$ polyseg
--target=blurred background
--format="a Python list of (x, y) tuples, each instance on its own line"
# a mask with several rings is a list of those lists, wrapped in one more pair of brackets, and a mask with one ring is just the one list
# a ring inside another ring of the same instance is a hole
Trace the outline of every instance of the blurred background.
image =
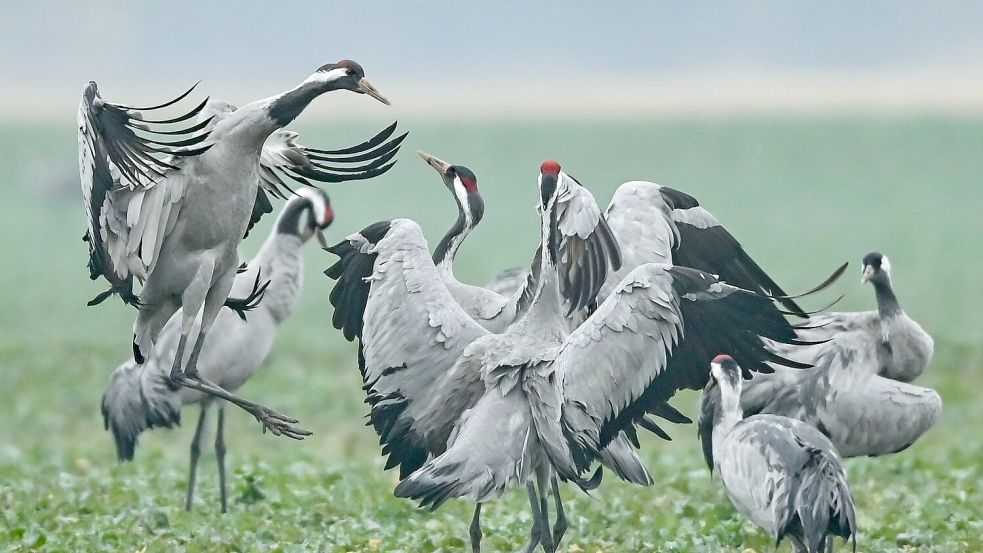
[[(0, 27), (0, 237), (3, 263), (0, 282), (0, 469), (25, 479), (32, 462), (56, 472), (79, 462), (112, 466), (113, 450), (98, 413), (99, 398), (111, 370), (128, 355), (133, 312), (114, 300), (89, 309), (84, 303), (105, 287), (88, 279), (77, 166), (75, 111), (85, 82), (96, 80), (105, 99), (133, 104), (153, 104), (173, 97), (201, 78), (197, 98), (208, 94), (238, 105), (291, 88), (324, 63), (353, 58), (393, 106), (342, 91), (321, 97), (291, 126), (308, 146), (333, 149), (361, 141), (395, 120), (409, 133), (394, 170), (375, 180), (328, 187), (337, 217), (327, 236), (333, 242), (381, 218), (409, 217), (420, 222), (433, 245), (456, 217), (454, 204), (435, 173), (413, 153), (419, 149), (474, 170), (486, 205), (485, 220), (460, 251), (457, 276), (481, 284), (503, 269), (529, 262), (537, 241), (536, 176), (541, 160), (553, 158), (591, 189), (602, 207), (624, 180), (652, 180), (690, 193), (719, 218), (770, 274), (790, 292), (808, 289), (845, 260), (852, 268), (827, 296), (846, 294), (837, 310), (873, 309), (873, 290), (859, 284), (860, 258), (873, 249), (889, 254), (901, 305), (936, 338), (937, 360), (923, 384), (941, 387), (948, 412), (920, 453), (945, 458), (964, 425), (978, 419), (983, 313), (979, 295), (983, 194), (983, 4), (971, 1), (646, 3), (629, 7), (582, 1), (478, 3), (437, 0), (411, 3), (111, 2), (6, 3)], [(361, 428), (362, 407), (353, 350), (330, 325), (329, 282), (321, 273), (335, 258), (313, 246), (308, 249), (306, 290), (264, 370), (242, 393), (300, 418), (317, 435), (301, 444), (276, 444), (333, 467), (380, 459), (370, 430)], [(180, 481), (190, 428), (148, 435), (139, 456), (174, 463), (173, 481)], [(238, 450), (269, 458), (272, 438), (257, 438), (253, 423), (237, 415)], [(242, 259), (250, 257), (268, 235), (273, 214), (243, 244)], [(680, 454), (699, 457), (687, 427)], [(814, 307), (825, 305), (826, 296), (804, 302)]]

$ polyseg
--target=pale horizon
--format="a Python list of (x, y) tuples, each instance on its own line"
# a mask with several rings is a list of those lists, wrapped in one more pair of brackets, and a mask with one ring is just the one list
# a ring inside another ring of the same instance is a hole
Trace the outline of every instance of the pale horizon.
[[(918, 2), (824, 3), (790, 5), (772, 0), (738, 5), (721, 3), (696, 6), (656, 3), (612, 9), (581, 1), (463, 7), (449, 0), (437, 0), (420, 5), (402, 4), (380, 7), (302, 2), (287, 10), (260, 2), (155, 5), (110, 1), (8, 5), (0, 41), (0, 119), (54, 121), (73, 117), (83, 85), (95, 79), (107, 99), (128, 103), (169, 98), (201, 79), (200, 91), (239, 105), (288, 89), (322, 64), (348, 58), (361, 62), (369, 79), (394, 102), (392, 112), (437, 118), (476, 117), (721, 115), (771, 113), (902, 113), (983, 114), (983, 4), (960, 1), (928, 6)], [(349, 119), (380, 111), (380, 106), (348, 93), (315, 102), (304, 120)]]

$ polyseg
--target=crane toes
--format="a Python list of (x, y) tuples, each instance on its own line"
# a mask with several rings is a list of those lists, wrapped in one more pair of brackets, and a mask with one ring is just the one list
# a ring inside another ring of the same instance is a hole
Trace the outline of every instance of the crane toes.
[(297, 420), (278, 413), (266, 407), (259, 407), (254, 415), (259, 422), (263, 425), (264, 433), (268, 430), (273, 434), (277, 436), (283, 436), (298, 440), (302, 440), (307, 436), (312, 435), (312, 432), (306, 430), (293, 427), (292, 425), (298, 422)]

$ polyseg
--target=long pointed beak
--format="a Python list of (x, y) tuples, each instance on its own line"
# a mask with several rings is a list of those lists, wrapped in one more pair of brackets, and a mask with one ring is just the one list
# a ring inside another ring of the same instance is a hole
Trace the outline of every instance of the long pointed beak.
[(324, 234), (322, 229), (319, 228), (315, 231), (315, 235), (317, 238), (319, 244), (323, 250), (328, 251), (329, 247), (330, 247)]
[(446, 175), (452, 165), (423, 151), (417, 151), (418, 155), (432, 167), (442, 175)]
[(390, 102), (364, 77), (357, 82), (356, 89), (357, 92), (366, 94), (372, 97), (386, 105), (390, 105)]
[(704, 388), (703, 392), (705, 393), (709, 393), (716, 385), (716, 379), (712, 376), (710, 376), (707, 383)]

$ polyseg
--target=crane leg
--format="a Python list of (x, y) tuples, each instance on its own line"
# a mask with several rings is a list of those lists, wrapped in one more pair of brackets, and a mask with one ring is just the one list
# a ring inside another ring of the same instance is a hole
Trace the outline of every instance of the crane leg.
[(561, 540), (568, 527), (568, 524), (563, 507), (557, 479), (554, 474), (550, 479), (556, 507), (556, 519), (553, 528), (554, 547), (558, 548)]
[(554, 553), (555, 549), (555, 544), (549, 524), (549, 509), (548, 505), (549, 493), (549, 474), (541, 473), (537, 475), (538, 493), (542, 518), (542, 536), (541, 543), (543, 547), (544, 553)]
[(533, 525), (531, 531), (530, 540), (523, 553), (532, 553), (542, 543), (542, 531), (544, 523), (539, 500), (535, 485), (531, 481), (527, 485), (527, 489), (533, 521)]
[(281, 435), (300, 440), (312, 433), (292, 426), (297, 420), (278, 413), (262, 405), (239, 398), (216, 384), (202, 377), (197, 371), (197, 363), (209, 329), (223, 306), (235, 275), (235, 271), (231, 271), (223, 283), (218, 283), (208, 290), (201, 312), (201, 326), (184, 371), (180, 371), (180, 361), (183, 355), (183, 348), (194, 321), (195, 316), (189, 316), (188, 312), (197, 313), (197, 309), (193, 310), (188, 309), (189, 305), (194, 308), (193, 301), (187, 301), (195, 296), (191, 287), (186, 292), (184, 318), (182, 322), (182, 331), (174, 366), (171, 373), (172, 381), (180, 385), (194, 389), (229, 402), (252, 414), (264, 426), (264, 433), (267, 429), (277, 436)]
[(217, 427), (214, 445), (218, 470), (220, 489), (220, 497), (221, 511), (223, 514), (227, 513), (227, 487), (225, 458), (226, 452), (226, 448), (224, 438), (224, 405), (219, 405), (217, 415)]
[(191, 444), (190, 449), (190, 466), (188, 484), (185, 508), (188, 512), (192, 511), (194, 491), (196, 480), (197, 467), (201, 452), (201, 442), (203, 435), (203, 429), (206, 419), (207, 411), (207, 407), (202, 405), (199, 418)]
[(469, 528), (469, 534), (471, 542), (472, 553), (480, 553), (480, 543), (482, 536), (480, 524), (480, 517), (481, 503), (476, 503), (475, 509), (471, 524)]

